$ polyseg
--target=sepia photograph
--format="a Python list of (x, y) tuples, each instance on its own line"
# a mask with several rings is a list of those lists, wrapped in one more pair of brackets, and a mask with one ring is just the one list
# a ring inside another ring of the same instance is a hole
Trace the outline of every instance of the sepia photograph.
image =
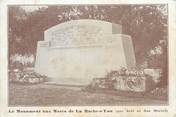
[(8, 93), (8, 106), (12, 107), (21, 106), (27, 107), (28, 106), (124, 106), (168, 106), (169, 87), (168, 50), (168, 4), (104, 4), (58, 5), (8, 5)]

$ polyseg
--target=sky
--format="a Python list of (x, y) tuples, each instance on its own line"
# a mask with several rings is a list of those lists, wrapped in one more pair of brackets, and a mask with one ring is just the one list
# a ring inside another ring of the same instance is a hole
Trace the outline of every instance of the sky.
[(47, 6), (40, 6), (36, 5), (38, 6), (21, 6), (21, 8), (22, 8), (27, 12), (32, 12), (39, 9), (40, 8), (47, 8)]

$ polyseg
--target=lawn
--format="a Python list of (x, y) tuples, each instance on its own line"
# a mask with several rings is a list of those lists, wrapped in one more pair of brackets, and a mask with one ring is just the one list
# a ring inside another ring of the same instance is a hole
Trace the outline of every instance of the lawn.
[(118, 106), (127, 105), (131, 106), (146, 105), (167, 105), (167, 101), (165, 100), (161, 100), (145, 98), (146, 97), (141, 98), (124, 96), (120, 96), (111, 94), (90, 92), (84, 91), (79, 87), (75, 87), (56, 85), (50, 85), (43, 83), (42, 84), (28, 85), (12, 83), (9, 83), (9, 106)]

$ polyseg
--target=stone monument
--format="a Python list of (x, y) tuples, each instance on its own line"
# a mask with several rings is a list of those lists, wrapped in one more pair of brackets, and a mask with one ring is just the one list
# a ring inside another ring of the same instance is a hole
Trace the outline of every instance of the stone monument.
[(97, 20), (84, 19), (82, 20), (73, 20), (63, 23), (57, 25), (50, 28), (44, 32), (44, 40), (38, 42), (37, 49), (35, 67), (35, 71), (39, 73), (47, 76), (51, 78), (51, 81), (58, 83), (64, 84), (83, 85), (89, 84), (92, 79), (99, 77), (103, 77), (112, 70), (117, 70), (122, 67), (129, 68), (135, 67), (135, 63), (136, 65), (134, 50), (132, 41), (130, 36), (122, 34), (122, 29), (121, 25), (115, 24), (109, 22)]

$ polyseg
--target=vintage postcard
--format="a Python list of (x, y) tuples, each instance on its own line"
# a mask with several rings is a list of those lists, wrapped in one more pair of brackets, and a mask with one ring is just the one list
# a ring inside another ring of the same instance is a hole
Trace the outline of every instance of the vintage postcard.
[(22, 116), (79, 116), (84, 117), (93, 116), (97, 117), (101, 116), (120, 117), (157, 117), (176, 116), (176, 79), (175, 81), (176, 73), (174, 70), (176, 67), (176, 57), (174, 53), (176, 48), (176, 13), (175, 15), (176, 5), (174, 1), (168, 1), (132, 2), (128, 1), (94, 2), (82, 2), (78, 1), (78, 3), (49, 1), (14, 2), (2, 2), (1, 7), (1, 61), (1, 103), (1, 115), (5, 117)]

